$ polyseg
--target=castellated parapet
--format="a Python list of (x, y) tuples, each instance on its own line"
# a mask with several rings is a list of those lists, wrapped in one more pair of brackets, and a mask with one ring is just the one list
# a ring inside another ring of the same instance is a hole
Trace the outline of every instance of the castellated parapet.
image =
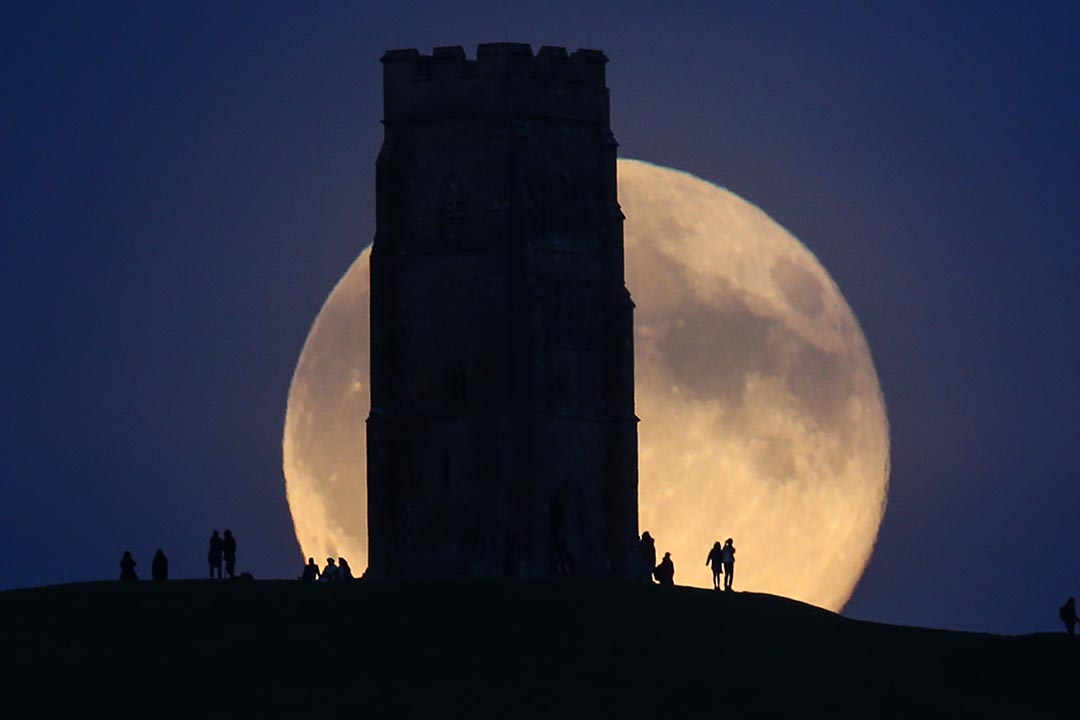
[(436, 47), (431, 55), (423, 55), (414, 49), (392, 50), (383, 55), (384, 81), (384, 120), (393, 121), (421, 120), (499, 112), (508, 112), (607, 123), (609, 110), (608, 91), (605, 82), (606, 56), (598, 50), (580, 49), (568, 54), (565, 48), (544, 46), (534, 55), (529, 44), (513, 43), (479, 44), (476, 59), (468, 59), (462, 46)]
[(530, 577), (649, 578), (637, 549), (637, 419), (634, 414), (633, 304), (624, 282), (622, 216), (617, 199), (615, 140), (610, 129), (604, 55), (597, 51), (543, 47), (535, 56), (527, 44), (481, 44), (473, 61), (458, 47), (436, 48), (430, 57), (413, 50), (394, 50), (384, 55), (384, 139), (376, 164), (376, 229), (371, 258), (371, 412), (367, 421), (369, 572), (371, 577)]

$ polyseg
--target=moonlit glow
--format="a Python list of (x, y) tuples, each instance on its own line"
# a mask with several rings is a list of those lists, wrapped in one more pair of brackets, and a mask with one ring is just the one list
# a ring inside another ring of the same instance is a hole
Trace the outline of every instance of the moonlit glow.
[[(849, 598), (870, 557), (885, 506), (889, 472), (889, 437), (883, 397), (864, 336), (838, 288), (811, 252), (761, 210), (728, 191), (687, 174), (633, 160), (618, 161), (620, 202), (627, 217), (625, 229), (627, 283), (635, 302), (636, 408), (641, 421), (639, 443), (640, 527), (656, 537), (658, 553), (672, 552), (677, 583), (711, 588), (711, 573), (703, 562), (713, 542), (733, 536), (737, 550), (735, 589), (776, 593), (839, 611)], [(367, 563), (365, 419), (368, 412), (368, 250), (364, 250), (330, 294), (305, 343), (289, 392), (283, 447), (286, 487), (297, 536), (305, 557), (345, 556), (356, 569)]]

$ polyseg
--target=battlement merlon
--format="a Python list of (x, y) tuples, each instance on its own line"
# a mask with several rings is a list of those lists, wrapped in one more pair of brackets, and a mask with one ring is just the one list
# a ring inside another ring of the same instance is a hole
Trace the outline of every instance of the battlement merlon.
[(436, 47), (431, 55), (423, 55), (415, 49), (390, 50), (380, 59), (383, 65), (384, 123), (423, 121), (501, 113), (542, 116), (609, 124), (609, 98), (605, 74), (606, 56), (599, 50), (581, 49), (569, 53), (562, 47), (543, 46), (534, 56), (530, 45), (521, 43), (493, 43), (478, 45), (476, 59), (469, 59), (461, 46)]

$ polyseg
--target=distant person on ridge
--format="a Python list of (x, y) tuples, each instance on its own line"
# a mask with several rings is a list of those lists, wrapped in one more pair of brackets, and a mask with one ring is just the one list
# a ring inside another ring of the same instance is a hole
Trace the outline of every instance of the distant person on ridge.
[(209, 544), (208, 558), (210, 579), (214, 578), (215, 570), (219, 579), (222, 577), (223, 542), (216, 528), (212, 534)]
[(354, 579), (349, 565), (345, 558), (339, 556), (338, 561), (337, 580), (342, 581), (348, 581)]
[(1070, 637), (1075, 637), (1075, 628), (1079, 621), (1076, 609), (1076, 601), (1074, 597), (1069, 597), (1064, 605), (1059, 608), (1059, 616), (1065, 625), (1066, 631)]
[(322, 570), (319, 577), (319, 582), (330, 582), (336, 580), (337, 570), (335, 563), (335, 559), (332, 557), (328, 557), (326, 566)]
[(139, 580), (135, 570), (136, 563), (130, 551), (125, 551), (120, 562), (121, 573), (119, 578), (122, 580)]
[(733, 545), (733, 538), (727, 538), (722, 549), (722, 559), (724, 575), (724, 591), (732, 591), (736, 548)]
[(656, 555), (655, 542), (648, 531), (644, 531), (641, 536), (640, 543), (641, 557), (644, 568), (651, 583), (656, 565)]
[(308, 561), (304, 568), (300, 580), (304, 583), (312, 583), (317, 581), (320, 575), (319, 569), (312, 556)]
[(715, 590), (720, 590), (721, 577), (723, 574), (723, 548), (720, 542), (716, 541), (709, 553), (705, 562), (706, 565), (711, 565), (714, 587)]
[(661, 563), (655, 568), (655, 576), (661, 585), (671, 586), (675, 585), (673, 581), (675, 570), (674, 564), (670, 552), (666, 552)]
[(226, 572), (229, 578), (235, 578), (235, 569), (237, 545), (236, 541), (230, 530), (226, 528), (222, 544), (222, 549)]
[(168, 561), (161, 548), (156, 550), (152, 563), (152, 578), (155, 580), (168, 580)]

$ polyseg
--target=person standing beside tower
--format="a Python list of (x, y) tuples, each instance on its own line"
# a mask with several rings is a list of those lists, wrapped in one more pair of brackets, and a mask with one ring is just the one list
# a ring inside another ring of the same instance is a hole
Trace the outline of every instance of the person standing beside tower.
[(640, 542), (641, 560), (647, 578), (651, 583), (656, 566), (656, 553), (655, 542), (648, 530), (644, 531), (641, 536)]

